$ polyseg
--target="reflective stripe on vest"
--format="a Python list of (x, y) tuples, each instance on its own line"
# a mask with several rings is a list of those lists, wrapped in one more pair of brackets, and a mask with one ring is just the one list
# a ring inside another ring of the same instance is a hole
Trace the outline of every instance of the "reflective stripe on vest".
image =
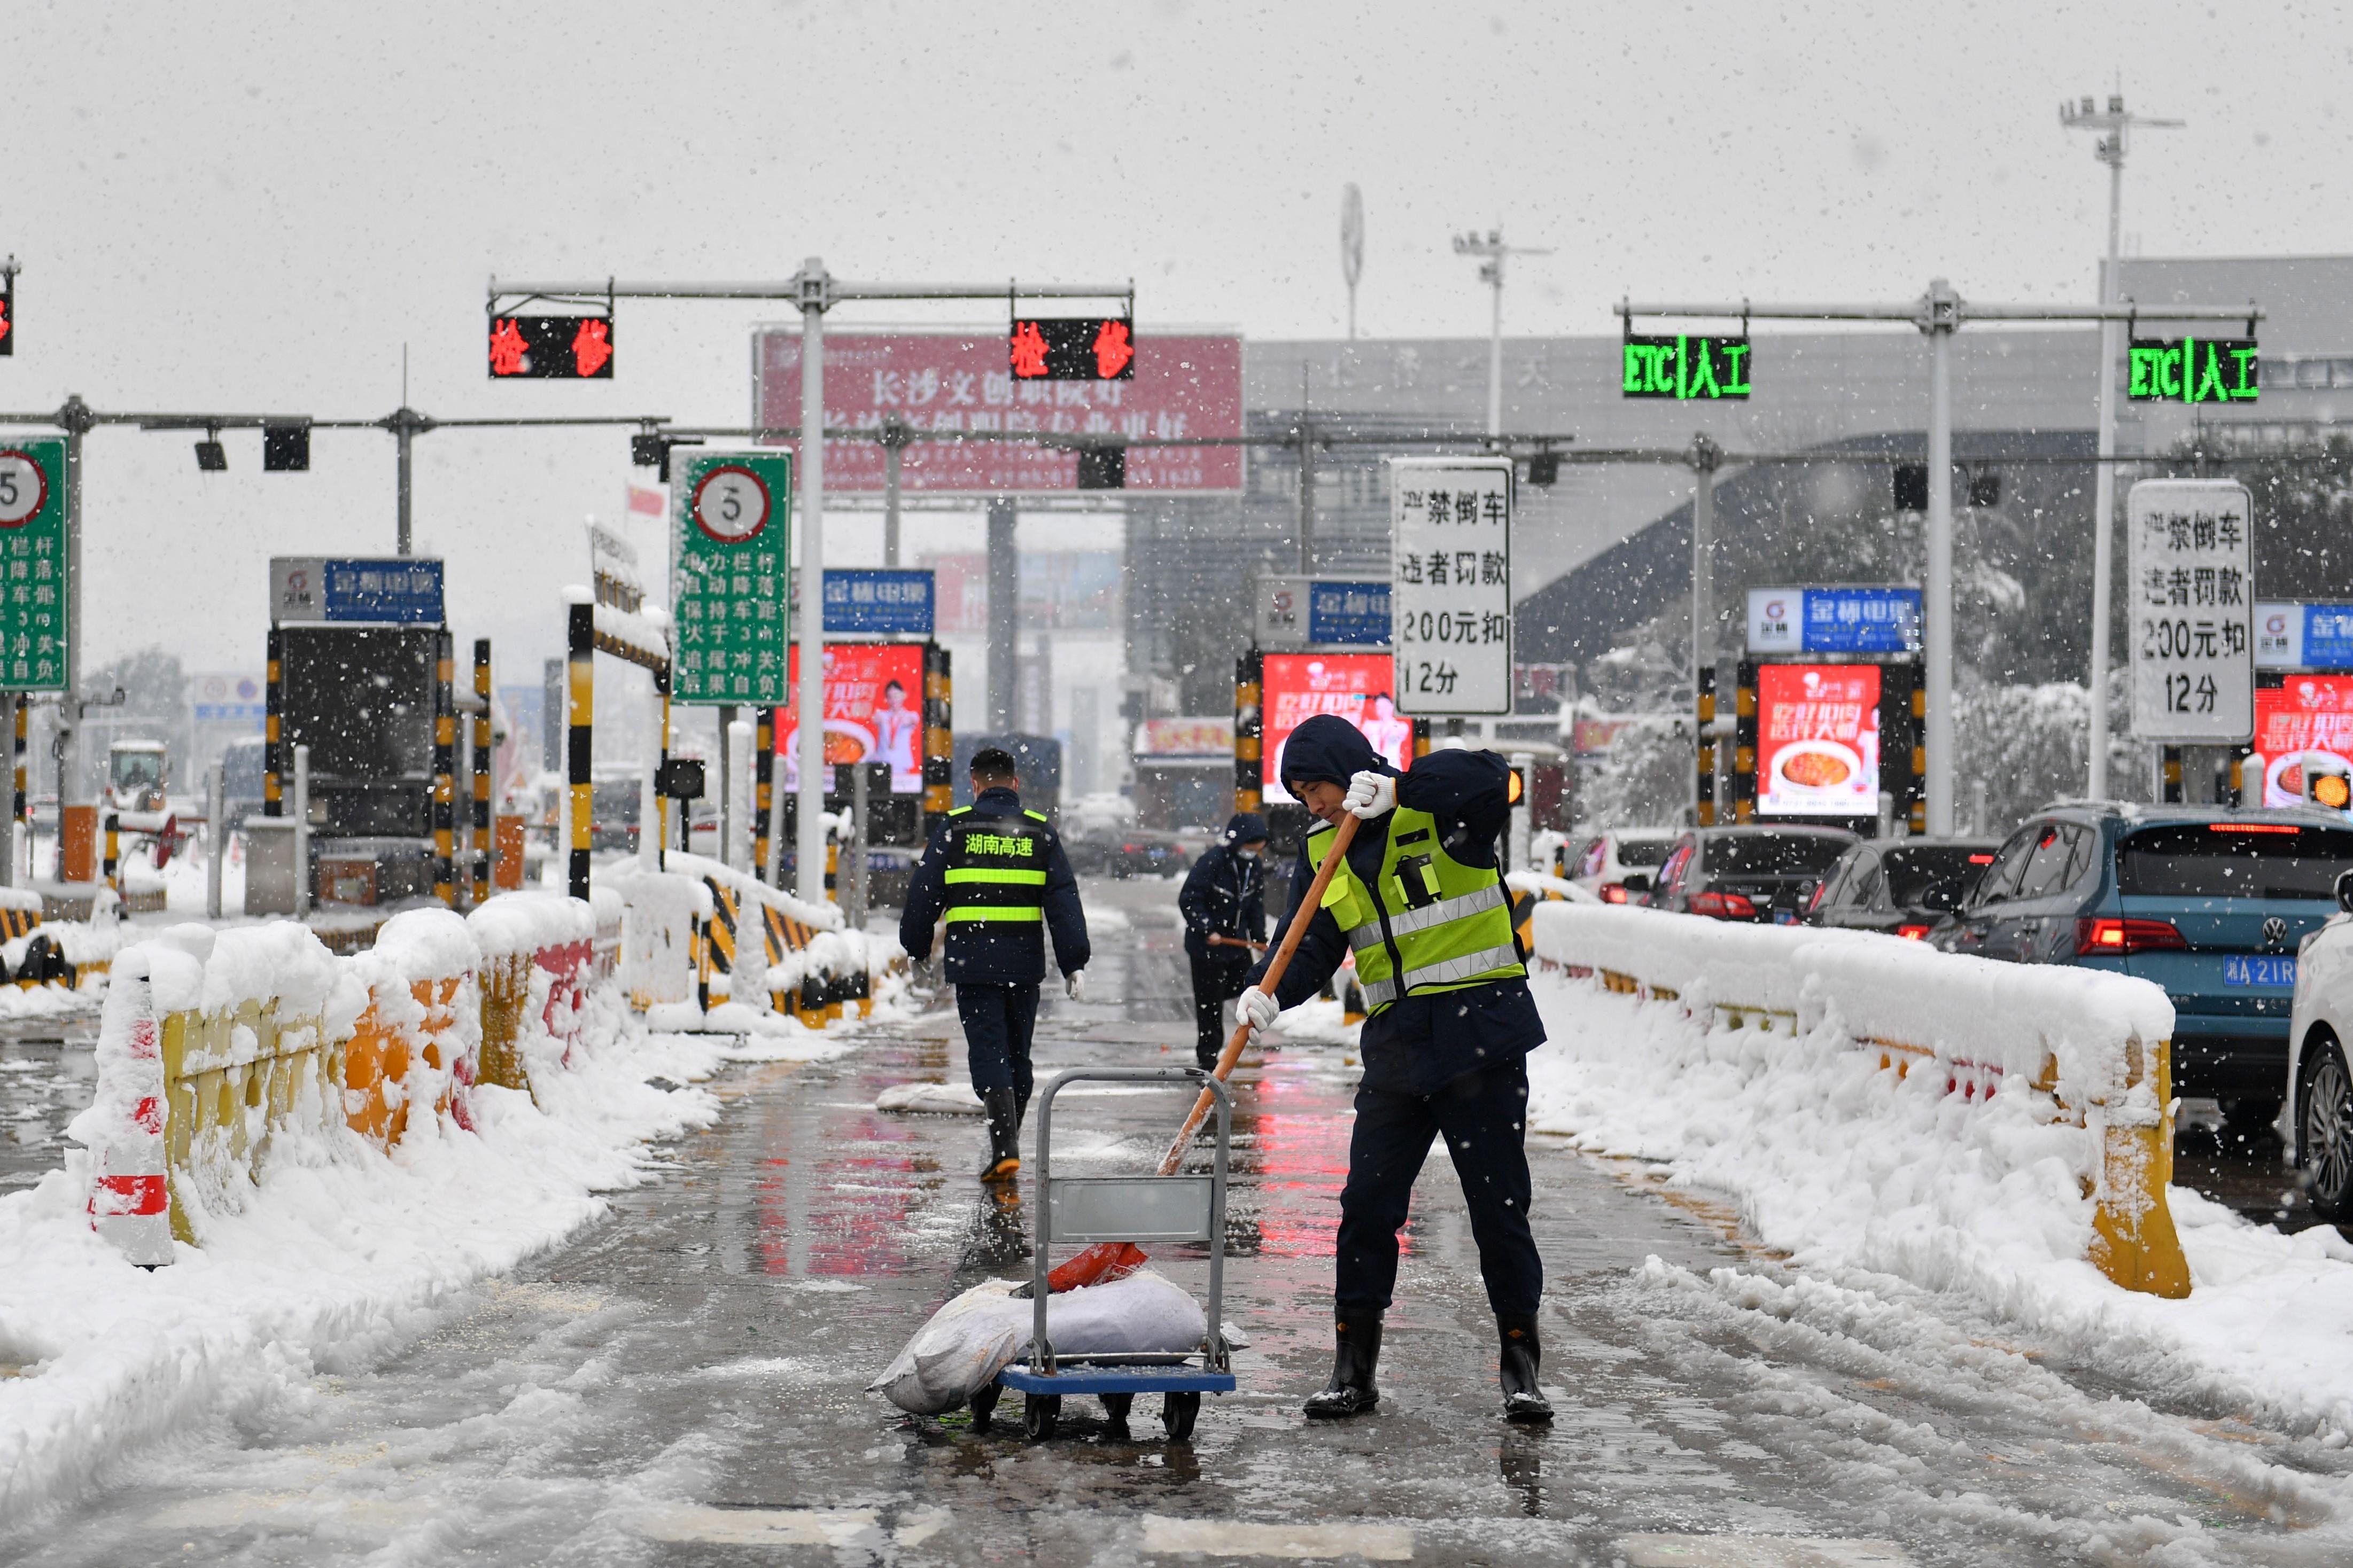
[(1002, 869), (992, 868), (964, 868), (948, 869), (944, 878), (947, 884), (972, 883), (988, 883), (1044, 886), (1048, 874), (1043, 870)]
[(945, 922), (1023, 922), (1035, 923), (1042, 921), (1042, 908), (1036, 906), (994, 906), (963, 905), (947, 908), (942, 917)]
[[(1405, 976), (1408, 991), (1422, 986), (1448, 984), (1466, 981), (1491, 970), (1521, 969), (1517, 948), (1506, 945), (1457, 957), (1408, 972)], [(1395, 983), (1386, 980), (1363, 984), (1367, 1007), (1377, 1007), (1398, 999)]]

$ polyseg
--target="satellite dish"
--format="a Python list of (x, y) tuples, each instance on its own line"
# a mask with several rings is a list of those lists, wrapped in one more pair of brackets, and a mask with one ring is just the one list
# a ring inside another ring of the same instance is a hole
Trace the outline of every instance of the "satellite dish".
[(1362, 274), (1365, 231), (1361, 189), (1352, 182), (1344, 186), (1341, 220), (1341, 247), (1344, 280), (1352, 291), (1357, 285)]

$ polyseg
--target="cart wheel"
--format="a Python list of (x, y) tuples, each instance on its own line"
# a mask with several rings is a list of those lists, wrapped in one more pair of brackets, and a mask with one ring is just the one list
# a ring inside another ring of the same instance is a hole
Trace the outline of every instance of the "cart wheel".
[(1001, 1386), (994, 1382), (974, 1392), (969, 1398), (972, 1421), (971, 1429), (976, 1434), (984, 1434), (990, 1430), (995, 1408), (1001, 1394)]
[(1113, 1425), (1124, 1427), (1129, 1420), (1134, 1398), (1133, 1393), (1113, 1393), (1100, 1395), (1107, 1419)]
[(1170, 1440), (1181, 1442), (1188, 1439), (1193, 1432), (1200, 1404), (1200, 1395), (1198, 1392), (1172, 1391), (1165, 1396), (1162, 1418)]
[(1026, 1394), (1024, 1405), (1024, 1433), (1032, 1441), (1044, 1441), (1053, 1437), (1057, 1426), (1060, 1402), (1060, 1396)]

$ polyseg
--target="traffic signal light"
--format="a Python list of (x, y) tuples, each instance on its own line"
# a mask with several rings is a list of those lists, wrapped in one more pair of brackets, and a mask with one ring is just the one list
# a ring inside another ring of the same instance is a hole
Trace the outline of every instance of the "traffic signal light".
[(1525, 778), (1521, 769), (1510, 766), (1507, 770), (1508, 774), (1507, 792), (1507, 805), (1517, 806), (1524, 797), (1525, 790)]
[(14, 270), (5, 273), (5, 285), (0, 285), (0, 357), (13, 357), (16, 340), (16, 315), (14, 305)]
[(614, 321), (610, 316), (493, 315), (490, 318), (489, 369), (491, 379), (613, 379), (615, 353)]
[(1898, 511), (1926, 511), (1928, 505), (1928, 479), (1926, 464), (1896, 464), (1893, 471), (1893, 494), (1894, 509)]
[(308, 425), (297, 424), (268, 425), (263, 427), (263, 468), (265, 472), (300, 472), (309, 470), (310, 430)]
[(631, 461), (634, 466), (656, 468), (660, 483), (668, 484), (670, 479), (671, 451), (675, 447), (702, 445), (701, 438), (678, 438), (647, 432), (631, 436)]
[(1543, 488), (1549, 487), (1557, 482), (1560, 467), (1560, 457), (1556, 451), (1544, 450), (1532, 455), (1528, 459), (1527, 482), (1533, 487)]
[(1014, 380), (1132, 380), (1135, 352), (1131, 321), (1124, 318), (1033, 318), (1014, 320), (1008, 342), (1008, 364)]

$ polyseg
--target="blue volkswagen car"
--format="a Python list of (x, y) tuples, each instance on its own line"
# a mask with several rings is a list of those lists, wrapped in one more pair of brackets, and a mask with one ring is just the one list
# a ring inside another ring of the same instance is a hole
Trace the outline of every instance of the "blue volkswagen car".
[(2073, 963), (2141, 976), (2162, 985), (2177, 1009), (2171, 1073), (2175, 1093), (2215, 1098), (2233, 1127), (2249, 1131), (2272, 1122), (2282, 1106), (2298, 942), (2336, 913), (2335, 879), (2353, 865), (2353, 828), (2334, 814), (2084, 803), (2046, 808), (2007, 838), (1963, 904), (1931, 934), (1932, 943), (1946, 950), (2012, 962)]

